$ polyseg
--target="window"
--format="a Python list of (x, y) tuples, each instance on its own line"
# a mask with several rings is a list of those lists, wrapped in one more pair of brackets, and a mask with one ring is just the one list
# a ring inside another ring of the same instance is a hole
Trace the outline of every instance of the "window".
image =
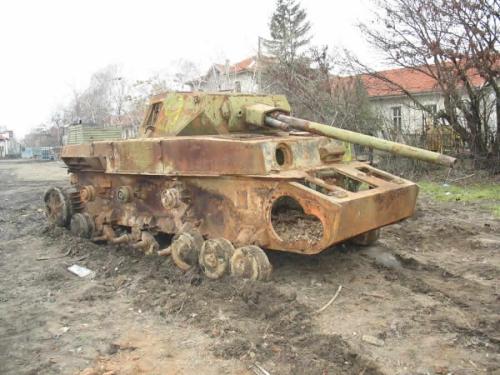
[(394, 130), (397, 132), (401, 132), (402, 126), (402, 118), (401, 107), (399, 106), (395, 107), (393, 107), (391, 108), (392, 112), (392, 118)]

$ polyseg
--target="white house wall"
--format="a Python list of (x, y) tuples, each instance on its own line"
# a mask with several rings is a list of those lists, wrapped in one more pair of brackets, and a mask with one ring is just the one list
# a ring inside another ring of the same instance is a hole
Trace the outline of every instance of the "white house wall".
[[(423, 111), (417, 107), (411, 100), (406, 97), (400, 96), (394, 96), (392, 97), (377, 97), (371, 98), (372, 107), (375, 113), (385, 120), (384, 121), (389, 129), (393, 129), (393, 113), (392, 109), (395, 107), (401, 107), (401, 122), (402, 132), (405, 134), (421, 134), (423, 129)], [(444, 107), (443, 99), (440, 95), (432, 93), (418, 96), (420, 103), (424, 105), (436, 105), (436, 110), (438, 111)]]
[[(392, 107), (401, 106), (402, 122), (402, 134), (422, 134), (423, 128), (423, 116), (424, 112), (413, 103), (414, 102), (405, 96), (393, 96), (391, 97), (373, 97), (369, 100), (372, 104), (372, 108), (376, 114), (383, 118), (385, 123), (388, 128), (393, 129), (393, 117)], [(444, 109), (444, 102), (443, 98), (440, 94), (432, 93), (418, 94), (416, 97), (422, 105), (436, 105), (437, 112)], [(495, 97), (493, 93), (489, 96), (489, 103), (486, 107), (489, 113), (489, 118), (488, 125), (492, 133), (496, 130), (496, 125)]]
[(4, 157), (19, 155), (21, 152), (21, 147), (19, 143), (14, 139), (7, 139), (0, 141), (0, 158), (6, 158)]
[(491, 90), (491, 92), (489, 96), (489, 103), (488, 109), (490, 112), (489, 122), (488, 123), (491, 134), (492, 132), (494, 135), (497, 129), (497, 116), (499, 115), (496, 111), (496, 98), (495, 94), (493, 90)]
[(256, 82), (254, 75), (250, 72), (243, 72), (236, 74), (221, 74), (213, 70), (208, 76), (205, 82), (200, 86), (200, 90), (209, 92), (226, 91), (234, 91), (236, 88), (236, 82), (240, 81), (241, 91), (251, 93), (256, 92), (258, 88)]

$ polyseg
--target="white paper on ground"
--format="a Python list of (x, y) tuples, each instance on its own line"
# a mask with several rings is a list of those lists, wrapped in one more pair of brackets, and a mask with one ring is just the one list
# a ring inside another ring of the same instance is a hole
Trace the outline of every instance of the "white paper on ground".
[(69, 267), (68, 266), (68, 270), (74, 274), (80, 277), (86, 277), (90, 276), (92, 277), (96, 274), (92, 271), (84, 267), (75, 264)]

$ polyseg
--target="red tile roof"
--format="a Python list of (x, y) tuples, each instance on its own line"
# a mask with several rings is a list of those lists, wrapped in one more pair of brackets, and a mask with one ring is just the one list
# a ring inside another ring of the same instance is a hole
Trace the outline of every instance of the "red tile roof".
[(233, 72), (238, 73), (245, 70), (251, 70), (255, 68), (257, 63), (257, 59), (254, 56), (247, 58), (235, 64), (230, 67), (230, 71)]
[[(380, 75), (395, 83), (395, 85), (385, 81), (372, 75), (362, 74), (355, 77), (332, 77), (332, 84), (337, 85), (350, 85), (354, 82), (353, 78), (360, 78), (370, 97), (395, 96), (404, 95), (403, 91), (397, 86), (399, 85), (412, 94), (435, 92), (439, 92), (439, 87), (436, 81), (426, 73), (409, 68), (398, 68), (376, 72)], [(220, 72), (225, 72), (227, 68), (229, 73), (238, 73), (246, 71), (254, 72), (257, 68), (257, 56), (252, 56), (227, 67), (223, 64), (215, 64), (212, 66)], [(469, 75), (472, 84), (476, 86), (480, 86), (484, 84), (484, 80), (476, 71), (471, 69)], [(268, 57), (262, 57), (261, 62), (265, 64), (272, 60)]]
[[(252, 72), (256, 70), (258, 66), (258, 60), (257, 56), (252, 56), (231, 65), (227, 68), (229, 73), (238, 73), (246, 71)], [(222, 64), (213, 64), (214, 67), (221, 72), (224, 72), (226, 69), (226, 65)], [(260, 59), (262, 65), (269, 63), (272, 59), (269, 57), (265, 56)]]
[[(376, 72), (380, 75), (395, 83), (395, 85), (373, 75), (363, 74), (359, 76), (370, 97), (391, 96), (396, 96), (403, 95), (403, 91), (397, 86), (399, 85), (407, 91), (413, 94), (432, 92), (437, 92), (440, 90), (436, 80), (423, 72), (408, 68), (394, 69)], [(471, 69), (469, 72), (469, 77), (473, 86), (480, 86), (484, 84), (484, 79), (475, 71)]]

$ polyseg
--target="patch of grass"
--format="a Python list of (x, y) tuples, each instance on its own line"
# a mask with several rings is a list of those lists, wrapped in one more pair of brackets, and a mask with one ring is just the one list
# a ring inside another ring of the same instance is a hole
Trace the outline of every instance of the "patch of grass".
[(450, 184), (448, 186), (428, 181), (420, 181), (418, 184), (423, 192), (429, 195), (434, 199), (440, 201), (451, 201), (476, 202), (487, 201), (492, 203), (488, 205), (488, 207), (496, 217), (500, 217), (500, 184), (490, 183), (492, 184), (478, 184), (463, 186), (461, 186)]

